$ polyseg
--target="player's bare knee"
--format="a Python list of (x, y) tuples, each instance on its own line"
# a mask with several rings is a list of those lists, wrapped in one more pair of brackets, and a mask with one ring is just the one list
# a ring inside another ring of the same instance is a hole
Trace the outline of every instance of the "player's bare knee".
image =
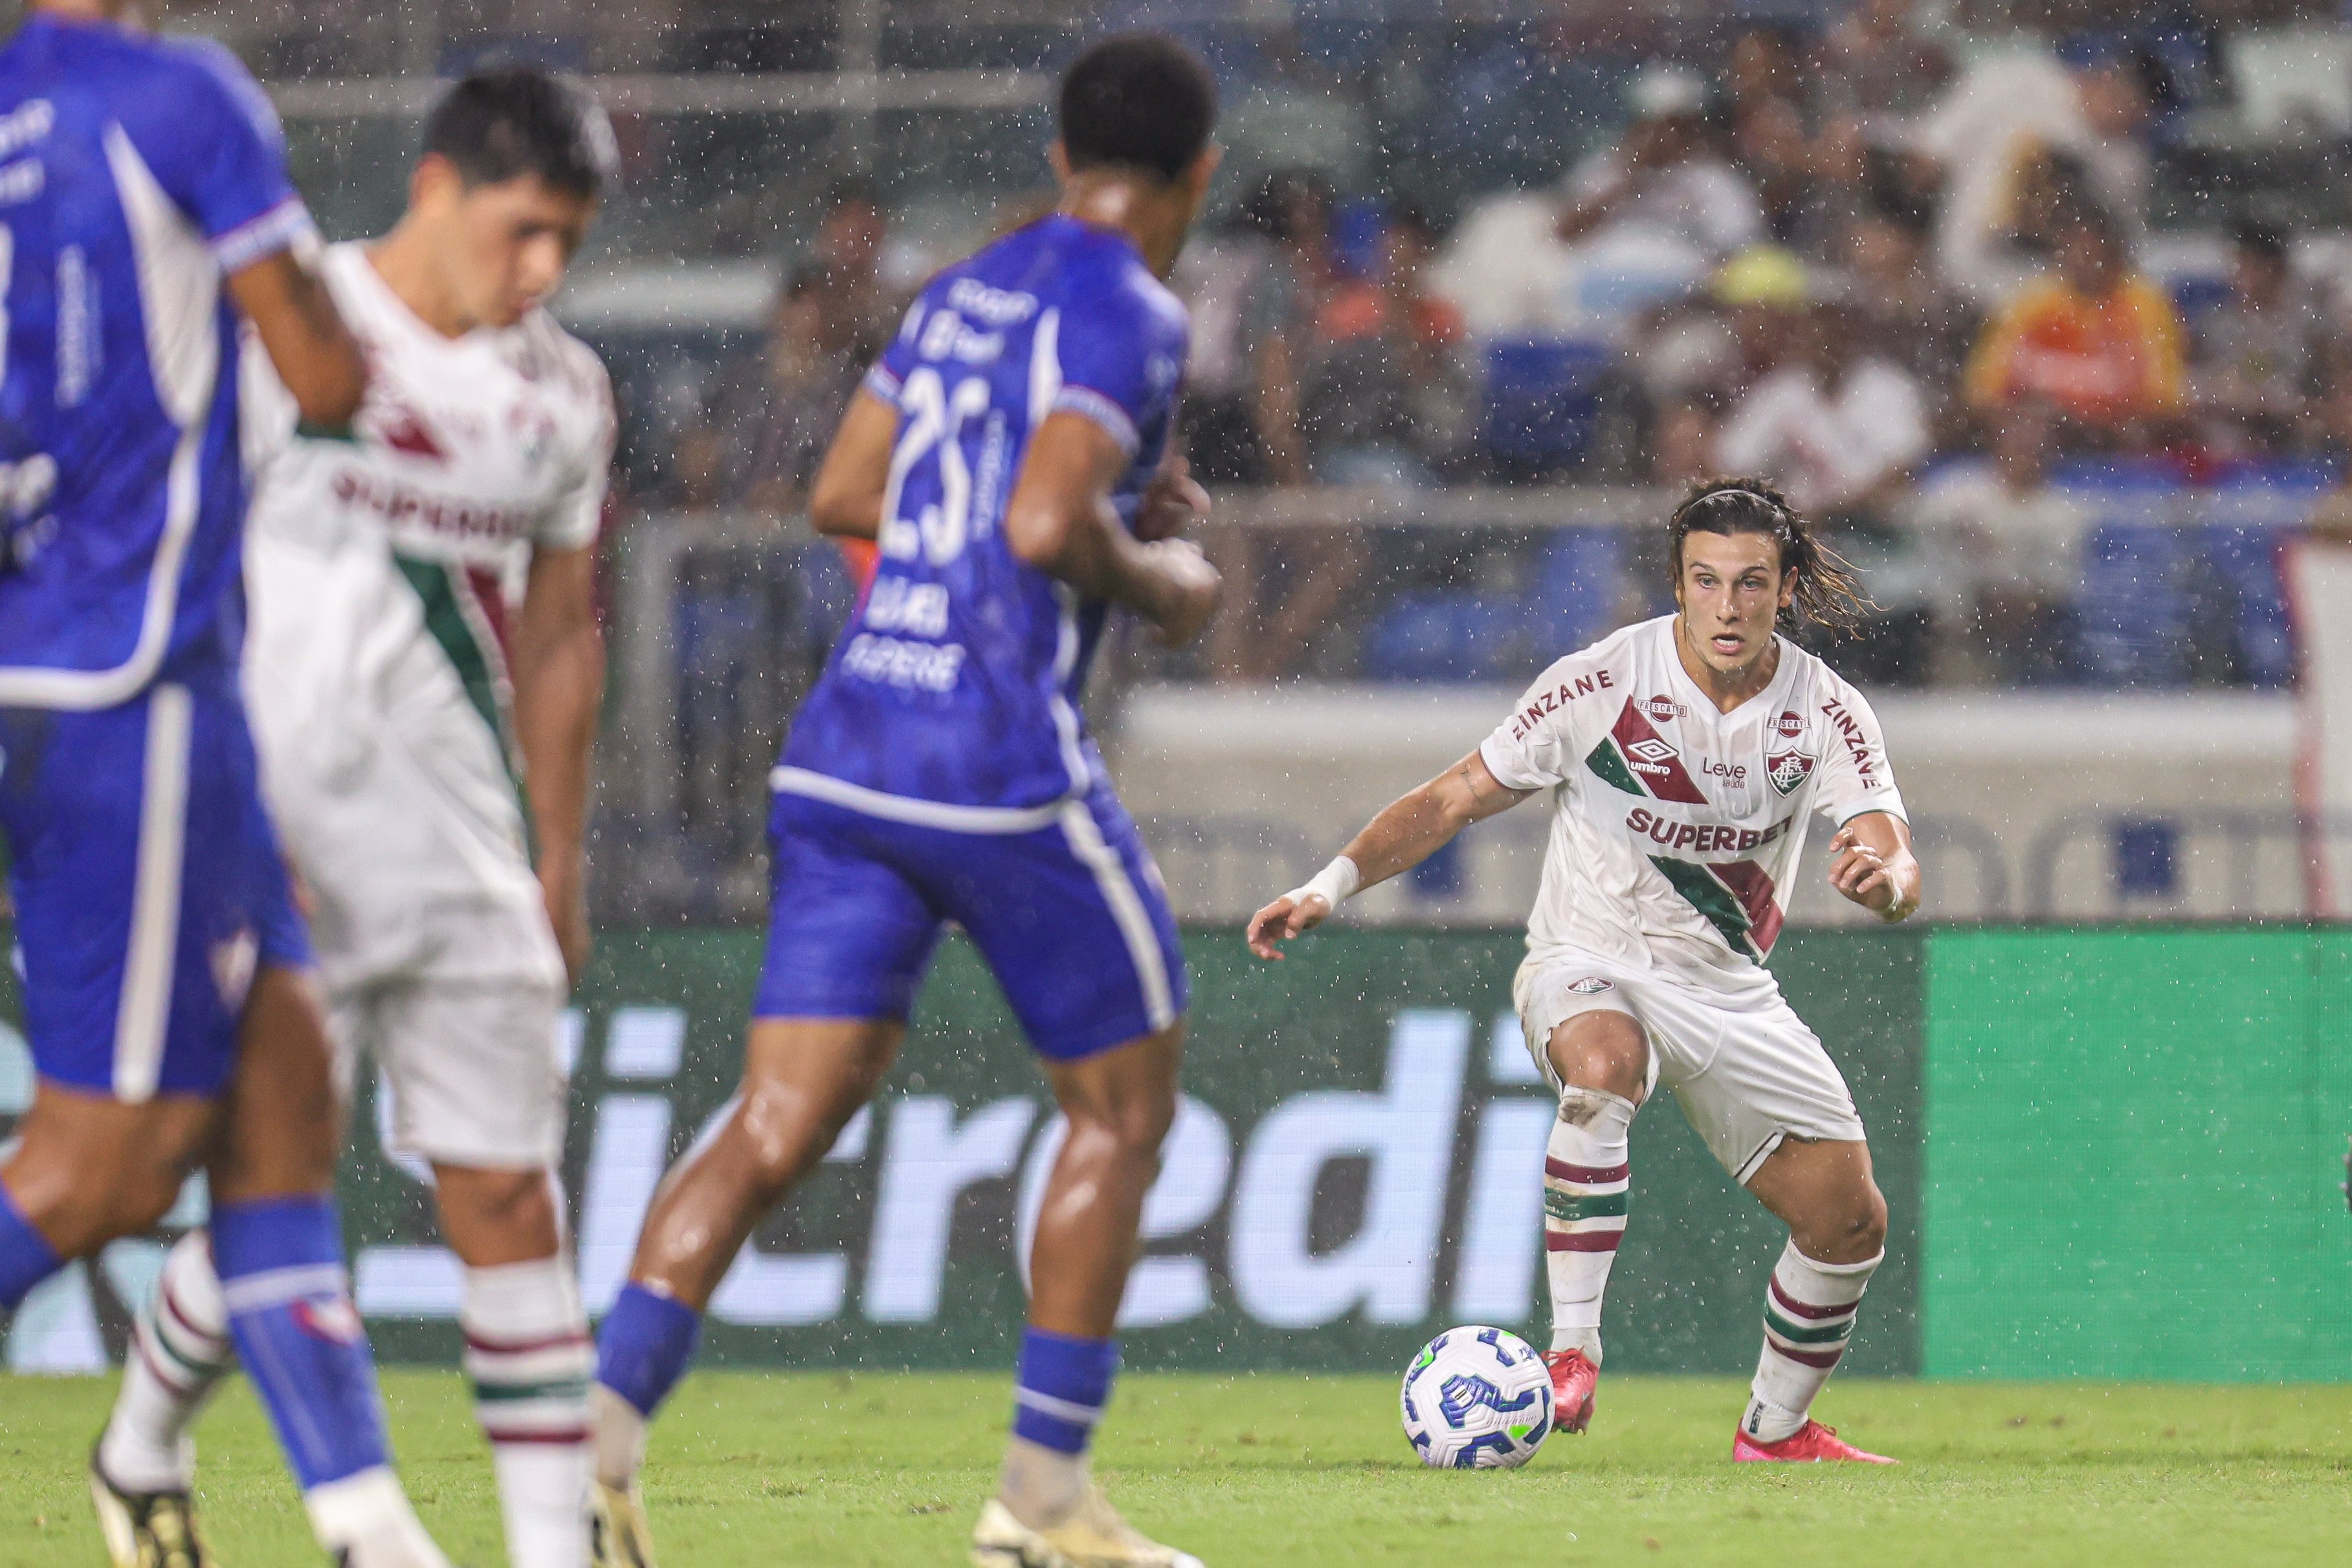
[(526, 1235), (556, 1235), (558, 1228), (549, 1171), (542, 1168), (487, 1168), (436, 1166), (439, 1197), (446, 1227), (454, 1233), (512, 1238)]
[(1888, 1210), (1884, 1196), (1873, 1181), (1865, 1184), (1861, 1211), (1853, 1217), (1850, 1236), (1851, 1242), (1864, 1256), (1872, 1256), (1883, 1250), (1888, 1228)]
[(1647, 1090), (1648, 1047), (1638, 1024), (1622, 1013), (1592, 1013), (1568, 1020), (1553, 1032), (1548, 1050), (1563, 1084), (1573, 1090), (1595, 1090), (1640, 1104)]
[(1886, 1204), (1874, 1184), (1866, 1181), (1859, 1190), (1844, 1195), (1801, 1226), (1791, 1228), (1801, 1252), (1823, 1263), (1853, 1263), (1876, 1256), (1884, 1248), (1888, 1221)]

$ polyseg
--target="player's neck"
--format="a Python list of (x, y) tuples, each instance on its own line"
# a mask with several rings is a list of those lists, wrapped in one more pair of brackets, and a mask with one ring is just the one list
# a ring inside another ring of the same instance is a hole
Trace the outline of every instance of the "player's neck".
[(419, 230), (413, 218), (404, 218), (390, 233), (366, 248), (366, 258), (391, 292), (421, 321), (438, 334), (452, 339), (462, 337), (478, 324), (468, 316), (437, 265), (433, 239)]
[(1722, 712), (1728, 713), (1763, 691), (1776, 675), (1780, 654), (1779, 638), (1769, 638), (1759, 656), (1736, 671), (1721, 672), (1700, 656), (1695, 647), (1683, 617), (1678, 614), (1673, 622), (1675, 649), (1683, 669), (1696, 687)]
[(1171, 271), (1190, 225), (1192, 213), (1177, 187), (1160, 188), (1133, 175), (1108, 171), (1091, 170), (1071, 174), (1064, 183), (1056, 211), (1078, 220), (1123, 234), (1134, 243), (1155, 275), (1166, 278)]
[(29, 8), (32, 12), (63, 20), (86, 23), (112, 23), (134, 26), (142, 26), (144, 22), (141, 5), (134, 0), (37, 0)]

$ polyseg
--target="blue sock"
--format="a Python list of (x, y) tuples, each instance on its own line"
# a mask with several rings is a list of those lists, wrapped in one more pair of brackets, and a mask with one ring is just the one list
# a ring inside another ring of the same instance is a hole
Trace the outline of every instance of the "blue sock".
[(210, 1221), (212, 1249), (240, 1363), (262, 1396), (297, 1481), (303, 1491), (390, 1464), (390, 1455), (369, 1345), (350, 1293), (336, 1210), (325, 1197), (303, 1197), (215, 1205)]
[(1013, 1436), (1073, 1457), (1085, 1453), (1107, 1402), (1118, 1361), (1118, 1341), (1078, 1338), (1030, 1327), (1024, 1331), (1016, 1375)]
[(14, 1312), (34, 1287), (61, 1268), (63, 1263), (50, 1245), (24, 1216), (4, 1186), (0, 1186), (0, 1312)]
[(597, 1381), (625, 1400), (642, 1415), (650, 1417), (683, 1375), (694, 1354), (701, 1322), (700, 1315), (682, 1303), (631, 1282), (625, 1286), (604, 1321), (599, 1338)]

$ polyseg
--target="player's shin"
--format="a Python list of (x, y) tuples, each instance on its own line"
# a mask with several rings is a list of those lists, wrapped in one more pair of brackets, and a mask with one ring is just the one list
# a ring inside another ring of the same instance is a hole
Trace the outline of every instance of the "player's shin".
[(219, 1203), (212, 1217), (213, 1255), (238, 1355), (262, 1398), (304, 1498), (314, 1532), (328, 1552), (348, 1552), (354, 1565), (446, 1568), (416, 1521), (392, 1470), (384, 1422), (364, 1328), (351, 1297), (336, 1211), (323, 1196), (297, 1196)]
[(1884, 1252), (1852, 1264), (1824, 1264), (1803, 1256), (1792, 1239), (1785, 1248), (1768, 1285), (1762, 1349), (1742, 1430), (1763, 1443), (1778, 1442), (1803, 1428), (1811, 1405), (1827, 1381), (1848, 1343), (1869, 1278), (1883, 1260)]
[(466, 1342), (464, 1366), (474, 1390), (478, 1419), (492, 1446), (510, 1562), (514, 1568), (580, 1568), (587, 1560), (586, 1507), (589, 1475), (588, 1388), (596, 1358), (578, 1287), (567, 1258), (560, 1257), (466, 1270), (461, 1322)]
[(1108, 1398), (1119, 1357), (1116, 1340), (1082, 1338), (1030, 1327), (1024, 1332), (1016, 1375), (1014, 1417), (998, 1497), (1018, 1521), (1034, 1530), (1067, 1514), (1083, 1495), (1087, 1481), (1087, 1454)]
[(633, 1487), (644, 1457), (646, 1424), (686, 1371), (698, 1340), (701, 1314), (680, 1301), (633, 1281), (625, 1286), (604, 1322), (598, 1340), (595, 1384), (591, 1390), (594, 1476), (601, 1484), (624, 1492)]
[(1636, 1108), (1633, 1102), (1608, 1092), (1571, 1085), (1561, 1093), (1559, 1115), (1548, 1142), (1545, 1166), (1545, 1243), (1553, 1321), (1552, 1350), (1580, 1350), (1596, 1366), (1601, 1360), (1600, 1328), (1603, 1295), (1627, 1220), (1630, 1176), (1628, 1134)]
[(227, 1312), (205, 1232), (195, 1230), (182, 1238), (167, 1256), (153, 1294), (136, 1321), (114, 1409), (99, 1449), (99, 1468), (116, 1487), (134, 1494), (188, 1490), (194, 1480), (194, 1450), (189, 1431), (213, 1392), (236, 1362)]

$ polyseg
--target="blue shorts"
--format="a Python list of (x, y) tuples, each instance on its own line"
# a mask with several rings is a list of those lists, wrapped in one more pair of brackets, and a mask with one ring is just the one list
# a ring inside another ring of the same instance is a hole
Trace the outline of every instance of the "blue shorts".
[(140, 1103), (158, 1093), (218, 1095), (234, 1071), (240, 1016), (257, 967), (309, 966), (310, 946), (258, 789), (257, 763), (233, 673), (222, 669), (182, 682), (160, 683), (124, 705), (90, 712), (0, 708), (0, 828), (7, 838), (27, 1030), (37, 1069), (44, 1078)]
[(776, 793), (772, 817), (772, 880), (770, 936), (753, 1014), (759, 1018), (906, 1019), (942, 927), (953, 920), (979, 946), (1035, 1051), (1055, 1061), (1076, 1060), (1165, 1028), (1181, 1015), (1187, 1000), (1182, 953), (1163, 884), (1132, 821), (1108, 789), (1045, 814), (1045, 826), (1021, 831), (977, 832), (908, 823), (786, 791)]

